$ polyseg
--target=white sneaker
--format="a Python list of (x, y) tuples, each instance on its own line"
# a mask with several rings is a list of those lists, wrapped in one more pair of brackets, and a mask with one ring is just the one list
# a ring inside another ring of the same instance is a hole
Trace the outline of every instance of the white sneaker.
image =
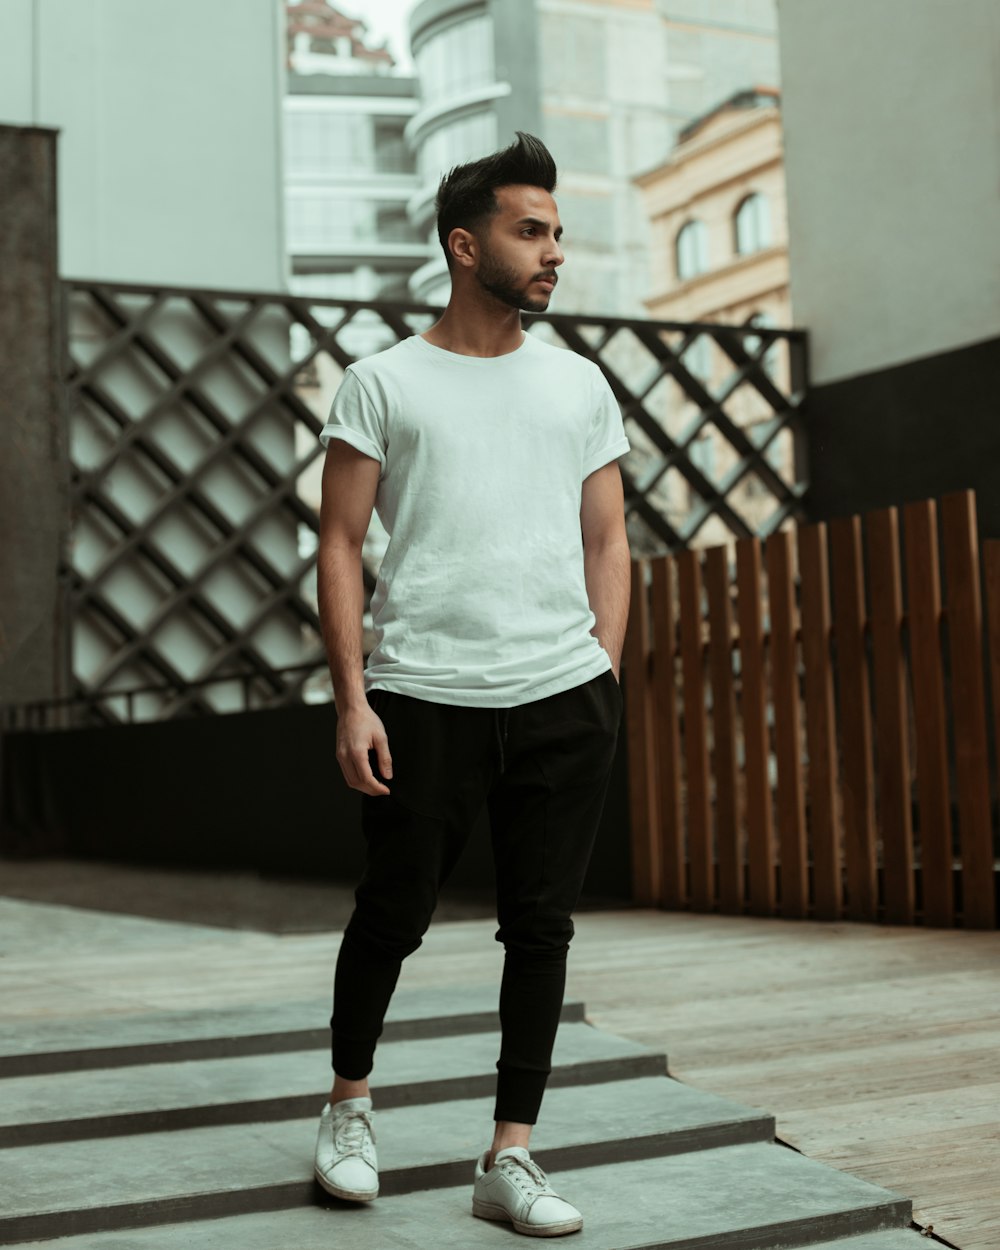
[(329, 1103), (324, 1106), (320, 1119), (315, 1156), (314, 1177), (328, 1193), (343, 1199), (362, 1202), (372, 1200), (378, 1195), (379, 1183), (371, 1097), (360, 1097), (341, 1101), (331, 1108)]
[(498, 1151), (491, 1170), (485, 1172), (486, 1152), (476, 1162), (472, 1214), (480, 1218), (511, 1222), (517, 1232), (537, 1236), (556, 1236), (581, 1230), (584, 1218), (577, 1209), (556, 1194), (540, 1166), (531, 1159), (527, 1148), (515, 1146)]

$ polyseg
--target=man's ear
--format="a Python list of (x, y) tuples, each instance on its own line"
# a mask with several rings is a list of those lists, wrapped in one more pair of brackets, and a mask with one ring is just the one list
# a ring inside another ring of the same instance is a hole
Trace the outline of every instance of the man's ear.
[(468, 230), (457, 227), (450, 232), (448, 239), (448, 246), (456, 264), (466, 267), (472, 267), (479, 259), (478, 244), (474, 235)]

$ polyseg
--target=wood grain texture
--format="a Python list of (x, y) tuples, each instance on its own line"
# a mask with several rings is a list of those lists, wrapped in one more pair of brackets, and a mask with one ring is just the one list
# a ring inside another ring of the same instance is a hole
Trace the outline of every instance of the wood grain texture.
[(690, 875), (689, 893), (691, 905), (695, 910), (711, 910), (715, 902), (711, 798), (708, 750), (700, 553), (696, 550), (685, 550), (677, 558), (679, 574), (684, 723), (684, 753), (686, 766), (687, 824), (687, 851)]
[(632, 877), (632, 897), (639, 905), (656, 905), (661, 901), (658, 796), (652, 663), (645, 560), (632, 560), (630, 608), (623, 648), (622, 672), (625, 680), (624, 725), (627, 742), (629, 789), (630, 841)]
[(763, 587), (761, 542), (757, 537), (741, 539), (736, 543), (740, 664), (740, 709), (744, 736), (749, 908), (753, 915), (773, 915), (776, 903), (773, 818), (769, 770), (769, 749), (766, 710), (768, 699), (761, 600)]
[(798, 654), (792, 540), (789, 531), (781, 531), (769, 536), (766, 546), (770, 616), (770, 669), (777, 763), (777, 810), (780, 863), (779, 911), (783, 917), (805, 917), (808, 909), (807, 859)]
[(908, 717), (904, 651), (901, 633), (903, 611), (897, 509), (888, 507), (868, 515), (869, 562), (879, 795), (878, 820), (882, 844), (884, 918), (891, 923), (912, 923), (915, 915)]
[(860, 517), (836, 518), (829, 523), (840, 713), (842, 765), (842, 794), (846, 880), (846, 912), (854, 920), (876, 920), (878, 904), (872, 720), (866, 639), (867, 622)]
[(947, 736), (947, 719), (942, 660), (942, 614), (936, 504), (933, 500), (911, 503), (903, 509), (908, 593), (908, 615), (914, 710), (923, 919), (926, 924), (949, 926), (954, 923), (952, 831)]
[(661, 875), (661, 893), (663, 906), (678, 909), (684, 907), (687, 899), (685, 842), (682, 798), (681, 741), (678, 706), (680, 683), (679, 679), (677, 634), (678, 630), (674, 588), (676, 581), (675, 561), (668, 555), (651, 559), (651, 624), (653, 651), (653, 680), (655, 751)]
[(944, 496), (941, 500), (947, 593), (949, 642), (952, 673), (952, 704), (963, 889), (962, 916), (965, 927), (992, 928), (995, 924), (992, 836), (984, 693), (984, 677), (981, 646), (982, 626), (979, 555), (974, 492), (962, 491)]
[(821, 523), (798, 527), (799, 557), (802, 592), (801, 608), (805, 714), (808, 749), (809, 838), (812, 855), (814, 914), (818, 920), (840, 919), (843, 900), (841, 850), (841, 823), (839, 805), (833, 674), (831, 651), (831, 620), (826, 525)]
[(742, 910), (743, 890), (742, 818), (737, 757), (737, 728), (733, 665), (733, 636), (728, 546), (708, 548), (705, 553), (705, 581), (708, 598), (709, 635), (709, 661), (712, 695), (712, 769), (715, 785), (715, 816), (720, 910), (738, 915)]

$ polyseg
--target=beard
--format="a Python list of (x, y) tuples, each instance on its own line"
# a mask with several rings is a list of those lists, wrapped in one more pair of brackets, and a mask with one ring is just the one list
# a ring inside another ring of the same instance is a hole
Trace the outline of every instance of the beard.
[(544, 312), (548, 309), (549, 297), (545, 296), (534, 297), (528, 294), (528, 288), (533, 280), (543, 275), (537, 273), (526, 283), (519, 285), (518, 275), (515, 270), (499, 261), (486, 248), (482, 248), (482, 260), (476, 278), (481, 288), (509, 307), (530, 312)]

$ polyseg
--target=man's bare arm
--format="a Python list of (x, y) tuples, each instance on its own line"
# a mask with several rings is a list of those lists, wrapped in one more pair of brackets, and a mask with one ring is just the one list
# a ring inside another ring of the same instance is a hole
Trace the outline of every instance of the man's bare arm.
[(371, 794), (389, 794), (389, 790), (376, 779), (369, 764), (368, 750), (377, 750), (381, 775), (391, 777), (391, 761), (384, 727), (367, 703), (364, 686), (363, 629), (364, 600), (362, 550), (372, 515), (380, 470), (379, 462), (338, 438), (329, 444), (323, 471), (317, 574), (318, 609), (338, 714), (337, 757), (348, 785)]
[(621, 475), (617, 462), (611, 462), (586, 477), (582, 490), (581, 525), (584, 548), (584, 569), (587, 594), (596, 622), (592, 632), (610, 656), (615, 677), (619, 677), (621, 656), (630, 602), (631, 557), (624, 518), (624, 499)]

